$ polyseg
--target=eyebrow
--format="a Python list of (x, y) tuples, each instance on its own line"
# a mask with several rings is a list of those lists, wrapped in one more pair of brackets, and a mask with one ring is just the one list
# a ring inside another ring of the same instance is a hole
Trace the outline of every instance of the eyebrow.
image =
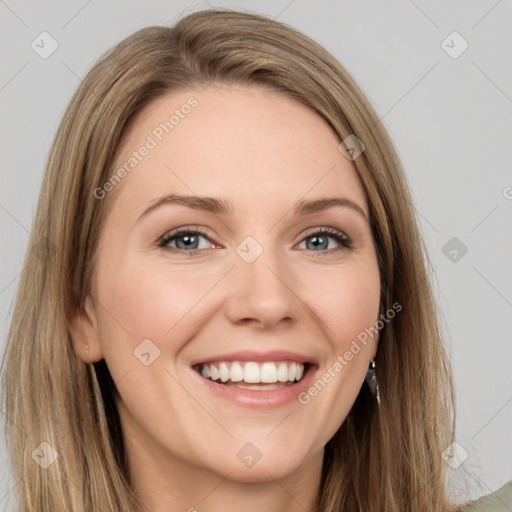
[[(170, 194), (156, 200), (140, 215), (136, 222), (137, 223), (152, 212), (157, 209), (165, 205), (180, 205), (194, 210), (205, 211), (217, 215), (227, 215), (233, 212), (229, 203), (221, 199), (212, 197), (187, 196), (176, 194)], [(368, 217), (364, 210), (355, 202), (347, 198), (337, 197), (328, 197), (312, 200), (304, 200), (297, 203), (293, 208), (293, 215), (306, 215), (326, 210), (335, 207), (347, 207), (358, 213), (368, 222)]]

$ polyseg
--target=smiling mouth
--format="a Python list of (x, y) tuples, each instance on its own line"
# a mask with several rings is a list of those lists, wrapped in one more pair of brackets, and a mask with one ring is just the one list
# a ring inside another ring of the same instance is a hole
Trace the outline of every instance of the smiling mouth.
[(301, 363), (293, 361), (260, 362), (248, 361), (244, 362), (240, 361), (230, 361), (228, 362), (221, 362), (198, 364), (193, 367), (202, 377), (206, 379), (222, 385), (254, 390), (271, 390), (291, 386), (301, 381), (311, 365), (307, 363)]

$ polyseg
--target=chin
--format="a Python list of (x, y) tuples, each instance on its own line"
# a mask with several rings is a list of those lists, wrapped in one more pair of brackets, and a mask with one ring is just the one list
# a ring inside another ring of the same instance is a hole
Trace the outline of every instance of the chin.
[(280, 461), (270, 461), (264, 462), (262, 459), (251, 468), (243, 467), (239, 467), (242, 465), (236, 465), (232, 466), (228, 479), (234, 482), (248, 484), (266, 482), (271, 482), (285, 478), (293, 474), (300, 466), (291, 463)]
[[(284, 443), (275, 447), (267, 445), (260, 451), (253, 443), (244, 443), (241, 448), (233, 450), (229, 449), (220, 451), (224, 454), (220, 463), (211, 461), (207, 465), (216, 472), (234, 482), (246, 484), (279, 480), (291, 475), (309, 460), (303, 450), (294, 452), (290, 450), (290, 446)], [(324, 456), (322, 452), (319, 456)]]

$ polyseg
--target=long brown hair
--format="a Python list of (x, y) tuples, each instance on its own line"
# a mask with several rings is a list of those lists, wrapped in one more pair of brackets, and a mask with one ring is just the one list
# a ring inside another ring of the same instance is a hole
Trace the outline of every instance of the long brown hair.
[[(2, 368), (4, 409), (14, 474), (21, 502), (27, 511), (70, 512), (144, 510), (133, 491), (124, 453), (120, 424), (113, 398), (114, 385), (104, 361), (90, 365), (82, 363), (73, 351), (67, 324), (90, 292), (94, 256), (106, 204), (92, 194), (110, 178), (115, 156), (129, 121), (154, 99), (172, 91), (216, 83), (256, 84), (276, 90), (309, 107), (325, 120), (341, 141), (353, 133), (364, 143), (365, 151), (353, 162), (368, 198), (373, 236), (379, 259), (383, 311), (398, 302), (403, 308), (381, 331), (376, 359), (380, 406), (364, 384), (346, 420), (326, 446), (321, 488), (317, 500), (317, 512), (440, 511), (452, 510), (447, 496), (442, 451), (453, 441), (455, 416), (452, 378), (438, 327), (438, 320), (409, 190), (396, 152), (376, 113), (347, 71), (325, 49), (291, 27), (255, 14), (220, 9), (199, 11), (183, 18), (173, 27), (147, 27), (131, 35), (105, 54), (84, 78), (65, 113), (49, 157), (17, 297)], [(33, 461), (35, 448), (58, 458), (45, 469)]]

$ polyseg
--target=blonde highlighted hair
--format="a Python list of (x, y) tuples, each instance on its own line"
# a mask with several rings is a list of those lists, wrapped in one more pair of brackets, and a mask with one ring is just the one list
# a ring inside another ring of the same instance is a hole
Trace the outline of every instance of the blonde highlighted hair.
[[(115, 155), (130, 120), (153, 100), (172, 91), (205, 86), (210, 83), (257, 84), (275, 90), (313, 109), (332, 129), (341, 141), (353, 133), (364, 143), (365, 151), (353, 162), (368, 198), (372, 231), (379, 260), (382, 312), (399, 302), (403, 310), (381, 330), (376, 363), (380, 397), (380, 407), (364, 384), (349, 414), (334, 437), (326, 445), (321, 488), (317, 500), (317, 512), (443, 512), (456, 509), (448, 501), (442, 452), (453, 440), (455, 416), (452, 378), (440, 335), (435, 306), (424, 261), (425, 253), (415, 220), (411, 198), (397, 154), (376, 113), (347, 71), (321, 46), (289, 26), (255, 14), (217, 9), (191, 13), (172, 27), (153, 26), (137, 31), (104, 55), (85, 77), (67, 108), (50, 153), (17, 296), (2, 367), (3, 403), (11, 458), (21, 510), (39, 512), (141, 511), (145, 508), (134, 493), (124, 452), (121, 427), (113, 398), (115, 387), (104, 361), (88, 366), (74, 354), (68, 327), (69, 319), (78, 312), (90, 292), (95, 251), (108, 200), (96, 200), (93, 191), (111, 178)], [(47, 469), (35, 463), (31, 453), (44, 441), (59, 455)]]

